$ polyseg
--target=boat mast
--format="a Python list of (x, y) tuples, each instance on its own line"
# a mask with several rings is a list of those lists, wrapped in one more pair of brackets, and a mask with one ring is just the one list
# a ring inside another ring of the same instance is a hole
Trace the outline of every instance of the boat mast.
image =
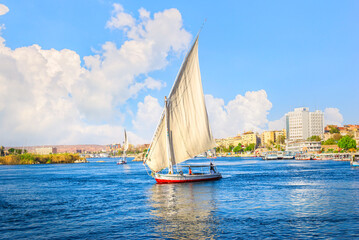
[(123, 154), (122, 158), (125, 163), (126, 161), (126, 150), (124, 148), (123, 153)]
[(165, 122), (167, 135), (166, 140), (167, 150), (168, 164), (169, 174), (172, 174), (173, 172), (173, 167), (171, 159), (172, 153), (172, 151), (170, 137), (169, 121), (168, 114), (168, 105), (167, 98), (165, 95)]
[(126, 130), (124, 128), (124, 135), (123, 150), (123, 155), (122, 159), (125, 163), (126, 161), (126, 156), (127, 158), (126, 153), (128, 147), (128, 143)]

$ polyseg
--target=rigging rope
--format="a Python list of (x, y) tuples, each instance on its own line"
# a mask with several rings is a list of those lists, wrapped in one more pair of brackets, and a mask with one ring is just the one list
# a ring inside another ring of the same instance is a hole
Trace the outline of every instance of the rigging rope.
[(148, 175), (152, 177), (153, 172), (151, 170), (151, 174), (149, 174), (145, 163), (142, 164), (145, 166), (146, 172)]

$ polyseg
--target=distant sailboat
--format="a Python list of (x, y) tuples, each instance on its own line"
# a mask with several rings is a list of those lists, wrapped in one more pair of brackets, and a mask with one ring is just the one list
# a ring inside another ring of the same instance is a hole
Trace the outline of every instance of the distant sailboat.
[(126, 130), (124, 130), (124, 138), (123, 151), (123, 155), (122, 159), (120, 159), (117, 163), (118, 165), (122, 164), (126, 164), (127, 163), (126, 159), (127, 155), (126, 157), (126, 152), (128, 148), (128, 142)]
[[(185, 161), (216, 146), (210, 129), (203, 91), (198, 58), (198, 35), (194, 43), (181, 66), (180, 70), (168, 98), (165, 97), (165, 106), (160, 121), (145, 158), (144, 162), (151, 170), (155, 179), (159, 183), (176, 183), (215, 180), (222, 177), (213, 164), (197, 166), (193, 165), (181, 166), (190, 168), (188, 174), (178, 171), (177, 164)], [(209, 170), (208, 173), (192, 173), (193, 167), (204, 167)], [(161, 171), (168, 168), (168, 173), (161, 173)], [(176, 174), (172, 167), (176, 166)]]

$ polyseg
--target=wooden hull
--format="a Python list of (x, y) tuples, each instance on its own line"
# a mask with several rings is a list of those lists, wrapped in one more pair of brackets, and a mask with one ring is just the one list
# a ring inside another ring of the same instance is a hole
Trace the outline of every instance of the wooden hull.
[(178, 183), (196, 182), (207, 181), (211, 181), (218, 180), (222, 177), (220, 173), (216, 173), (212, 174), (195, 174), (191, 175), (187, 174), (154, 174), (156, 175), (154, 177), (158, 184)]

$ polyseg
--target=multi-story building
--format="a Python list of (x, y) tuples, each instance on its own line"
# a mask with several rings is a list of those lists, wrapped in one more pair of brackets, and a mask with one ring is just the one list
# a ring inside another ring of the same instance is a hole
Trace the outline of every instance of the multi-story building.
[(295, 152), (303, 152), (316, 153), (321, 151), (321, 142), (319, 141), (296, 141), (292, 142), (287, 142), (286, 147), (286, 151)]
[(358, 149), (359, 145), (359, 131), (355, 131), (353, 137), (354, 135), (354, 139), (356, 142), (356, 146)]
[(286, 131), (287, 130), (283, 129), (279, 131), (274, 131), (275, 138), (275, 142), (278, 143), (280, 143), (280, 139), (283, 135), (284, 139), (286, 139)]
[(268, 147), (272, 145), (273, 144), (280, 144), (280, 140), (282, 137), (283, 136), (285, 140), (286, 136), (286, 131), (284, 128), (283, 130), (277, 131), (264, 131), (261, 135), (261, 145), (264, 147)]
[(121, 145), (119, 144), (116, 143), (112, 144), (106, 145), (106, 152), (115, 152), (121, 149)]
[(286, 128), (287, 140), (290, 141), (306, 140), (310, 137), (314, 135), (322, 136), (324, 132), (324, 126), (323, 124), (324, 120), (323, 113), (318, 110), (314, 112), (309, 112), (309, 108), (295, 108), (293, 112), (286, 113)]
[(268, 146), (270, 146), (275, 143), (275, 131), (264, 131), (261, 135), (261, 145), (265, 147)]
[(309, 112), (310, 119), (309, 124), (309, 137), (314, 136), (322, 136), (322, 135), (324, 132), (324, 115), (322, 111), (318, 110), (314, 111), (316, 112)]
[(237, 146), (239, 143), (244, 144), (241, 141), (241, 137), (237, 136), (235, 137), (230, 137), (222, 139), (217, 139), (215, 140), (217, 145), (220, 146), (228, 148), (230, 145), (235, 146)]
[(256, 133), (254, 133), (251, 131), (247, 132), (244, 132), (241, 136), (240, 134), (241, 140), (242, 145), (243, 145), (247, 146), (251, 144), (255, 144), (255, 146), (257, 146), (259, 142), (259, 139)]

